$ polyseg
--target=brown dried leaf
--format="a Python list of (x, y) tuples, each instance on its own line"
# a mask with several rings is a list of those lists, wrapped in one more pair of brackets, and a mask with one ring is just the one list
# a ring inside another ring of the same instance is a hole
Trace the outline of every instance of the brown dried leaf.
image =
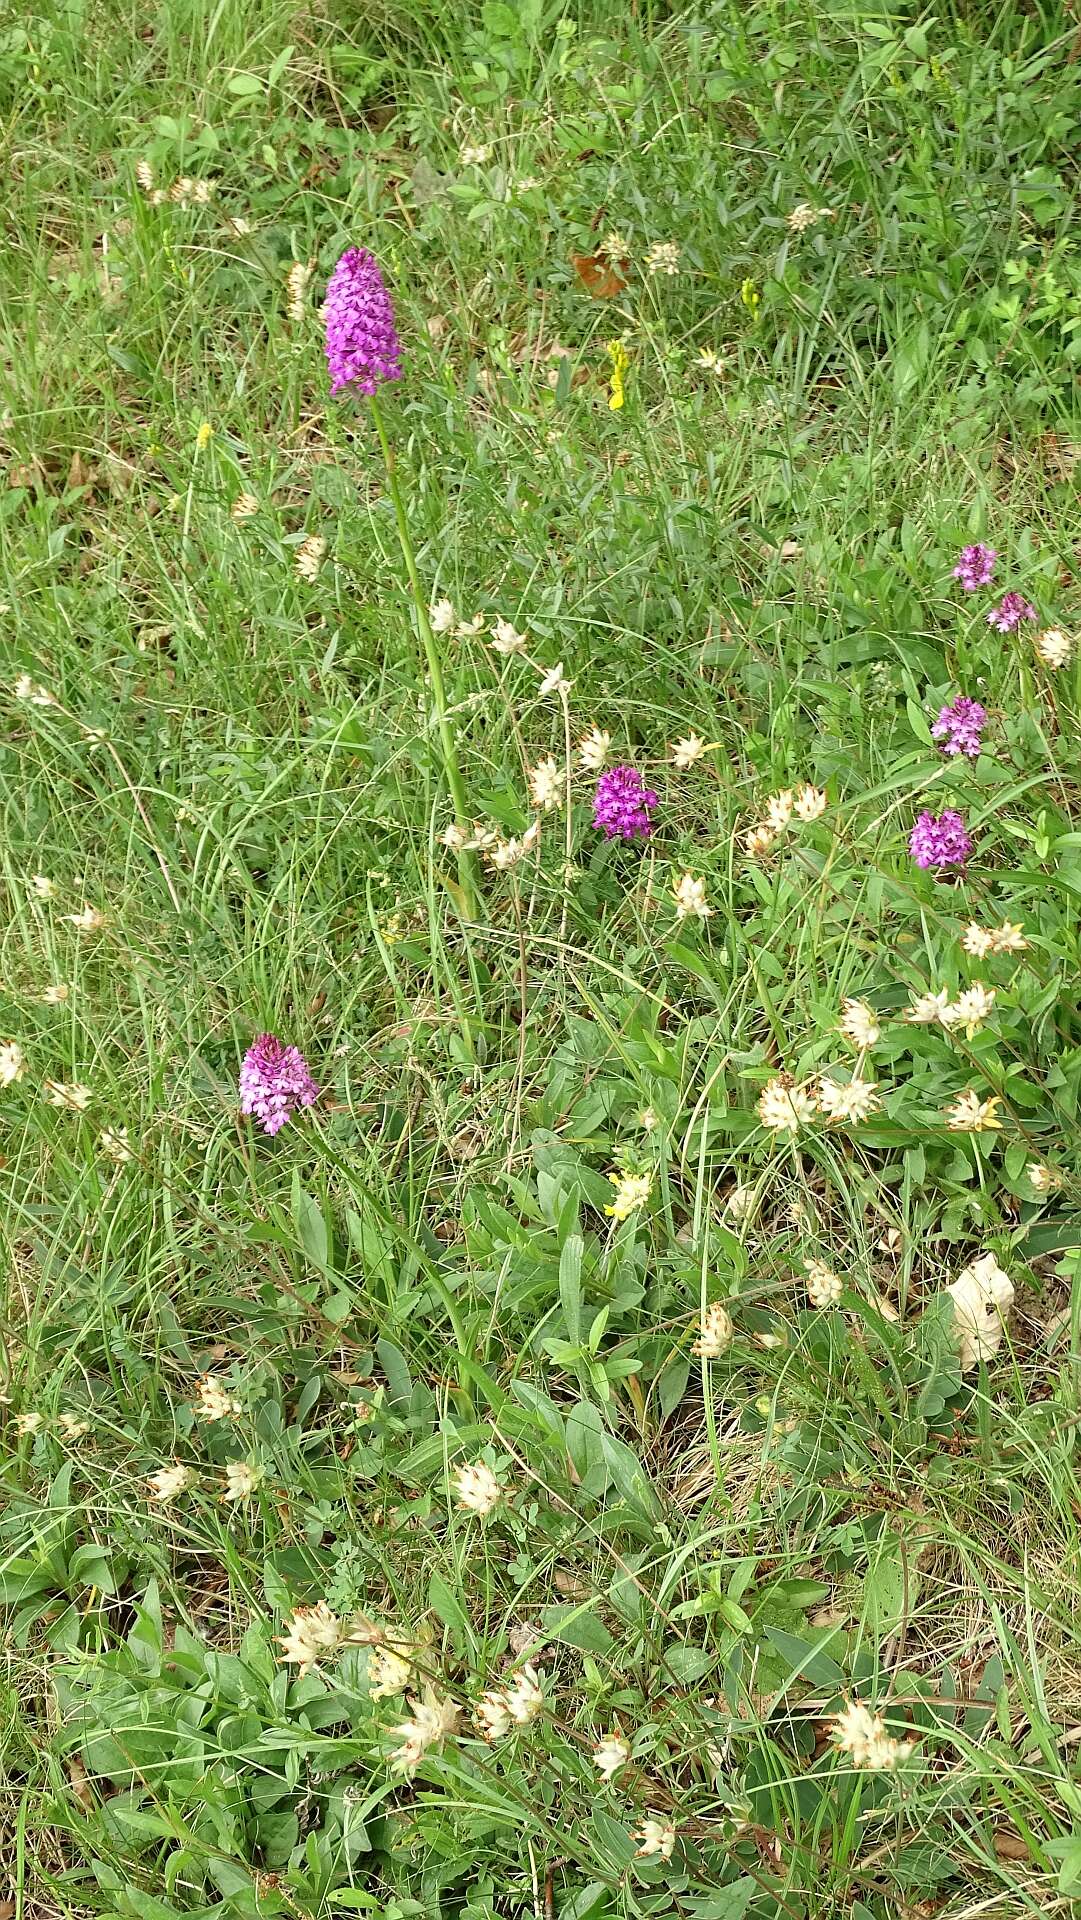
[(613, 298), (626, 288), (627, 282), (612, 262), (600, 254), (589, 255), (573, 254), (572, 260), (578, 279), (591, 297), (599, 299)]

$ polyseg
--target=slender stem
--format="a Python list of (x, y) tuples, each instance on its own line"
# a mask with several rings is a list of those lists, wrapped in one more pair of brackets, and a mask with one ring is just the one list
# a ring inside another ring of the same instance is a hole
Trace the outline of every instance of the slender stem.
[(386, 470), (388, 486), (395, 512), (400, 543), (409, 578), (418, 627), (424, 650), (436, 708), (442, 755), (457, 823), (464, 827), (468, 822), (468, 810), (464, 786), (458, 763), (454, 731), (448, 711), (441, 662), (429, 616), (427, 598), (422, 591), (407, 517), (397, 479), (394, 456), (390, 446), (377, 400), (373, 395), (370, 405), (380, 442)]

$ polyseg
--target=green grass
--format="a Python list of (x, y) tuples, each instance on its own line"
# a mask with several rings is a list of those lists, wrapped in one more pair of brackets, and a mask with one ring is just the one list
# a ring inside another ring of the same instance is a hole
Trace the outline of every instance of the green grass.
[[(983, 537), (1046, 626), (1078, 626), (1078, 497), (1075, 21), (1056, 6), (950, 11), (512, 4), (93, 8), (73, 2), (4, 27), (0, 591), (4, 640), (1, 1033), (26, 1059), (0, 1096), (6, 1290), (0, 1333), (0, 1915), (438, 1917), (442, 1920), (849, 1920), (1066, 1913), (1081, 1890), (1078, 1095), (1079, 661), (1049, 673), (1026, 626), (1003, 638), (950, 576), (960, 545)], [(424, 595), (483, 629), (438, 640), (471, 818), (507, 839), (530, 826), (529, 770), (601, 726), (660, 796), (649, 844), (608, 844), (591, 826), (592, 777), (574, 764), (570, 806), (543, 814), (539, 848), (504, 874), (443, 847), (455, 813), (379, 439), (364, 405), (329, 403), (318, 308), (343, 247), (372, 246), (394, 292), (407, 376), (381, 398)], [(856, 1058), (837, 1026), (850, 995), (876, 1009), (879, 1110), (859, 1125), (766, 1130), (755, 1103), (775, 1075), (848, 1077)], [(325, 1092), (273, 1141), (237, 1115), (238, 1063), (264, 1027), (300, 1045)], [(320, 1600), (413, 1651), (406, 1689), (373, 1696), (375, 1653), (350, 1645), (301, 1678), (281, 1654), (289, 1617)], [(945, 1284), (990, 1251), (1017, 1289), (999, 1350), (963, 1372)], [(906, 848), (917, 812), (960, 807), (977, 844), (962, 878), (920, 874)], [(856, 1768), (833, 1739), (837, 1714), (858, 1696), (913, 1750), (894, 1773)], [(393, 1731), (427, 1690), (460, 1706), (458, 1730), (403, 1778)], [(527, 1661), (543, 1675), (543, 1712), (487, 1745), (474, 1715)], [(744, 838), (774, 792), (821, 787), (828, 808), (754, 861)], [(970, 1035), (903, 1019), (913, 996), (993, 984), (993, 1013)], [(963, 690), (991, 714), (979, 761), (944, 759), (928, 725)], [(578, 266), (613, 229), (627, 238), (622, 288), (596, 299)], [(506, 1490), (485, 1522), (457, 1501), (455, 1471), (483, 1462)], [(961, 934), (1008, 919), (1024, 928), (1023, 952), (973, 961)], [(999, 1131), (951, 1132), (945, 1112), (965, 1090), (998, 1100)], [(717, 1360), (693, 1355), (704, 1310), (722, 1301), (735, 1333)], [(816, 1257), (841, 1276), (839, 1306), (811, 1309), (803, 1263)], [(686, 872), (704, 881), (710, 918), (677, 922), (672, 888)], [(610, 1175), (648, 1175), (649, 1201), (619, 1223)], [(670, 1862), (636, 1853), (643, 1818), (676, 1829)], [(147, 1476), (178, 1462), (194, 1479), (167, 1505), (150, 1498)], [(195, 1411), (208, 1372), (240, 1409), (208, 1425)], [(632, 1755), (606, 1785), (592, 1754), (614, 1732)], [(612, 340), (629, 356), (624, 407), (608, 407)], [(497, 618), (528, 635), (527, 658), (491, 650)], [(89, 1088), (85, 1113), (49, 1104), (46, 1081)], [(167, 199), (177, 178), (217, 182), (206, 205)], [(229, 1504), (224, 1468), (243, 1461), (259, 1484)], [(671, 748), (694, 731), (710, 750), (680, 773)], [(295, 569), (304, 538), (327, 542), (314, 580)], [(680, 247), (676, 276), (645, 269), (660, 242)], [(312, 265), (302, 313), (290, 311), (292, 264)], [(100, 1135), (123, 1127), (133, 1157), (117, 1165)], [(1063, 1184), (1039, 1195), (1031, 1165), (1060, 1168)], [(54, 704), (15, 696), (25, 674)]]

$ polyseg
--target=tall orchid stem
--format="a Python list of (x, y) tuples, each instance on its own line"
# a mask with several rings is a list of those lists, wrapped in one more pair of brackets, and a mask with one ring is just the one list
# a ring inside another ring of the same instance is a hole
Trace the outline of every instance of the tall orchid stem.
[[(417, 625), (422, 643), (435, 704), (442, 758), (457, 825), (466, 829), (469, 817), (465, 788), (458, 762), (455, 730), (448, 709), (441, 660), (429, 614), (427, 597), (422, 590), (410, 529), (397, 477), (395, 457), (390, 445), (377, 399), (373, 395), (369, 402), (381, 446), (389, 490), (395, 513), (400, 544), (409, 579)], [(476, 916), (476, 895), (472, 856), (463, 852), (459, 857), (459, 877), (469, 914)]]

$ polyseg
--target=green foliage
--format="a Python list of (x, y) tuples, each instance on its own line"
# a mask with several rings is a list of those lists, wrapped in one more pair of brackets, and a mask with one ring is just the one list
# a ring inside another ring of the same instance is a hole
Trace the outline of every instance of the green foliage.
[[(950, 576), (959, 546), (982, 537), (1047, 627), (1076, 623), (1078, 262), (1071, 227), (1081, 70), (1056, 7), (939, 16), (735, 6), (343, 3), (317, 19), (267, 0), (128, 13), (70, 3), (0, 30), (7, 164), (0, 565), (5, 618), (3, 1037), (5, 1310), (0, 1445), (0, 1908), (149, 1920), (185, 1915), (724, 1920), (1046, 1911), (1078, 1895), (1078, 1108), (1079, 662), (1048, 668), (1027, 625), (1001, 637)], [(482, 874), (476, 913), (443, 836), (455, 822), (377, 443), (364, 410), (327, 402), (318, 310), (327, 271), (347, 243), (373, 246), (395, 294), (407, 368), (383, 406), (424, 591), (454, 608), (438, 639), (471, 810), (484, 834), (519, 841), (536, 814), (528, 775), (551, 755), (562, 783), (527, 856)], [(263, 1028), (297, 1042), (323, 1088), (318, 1106), (270, 1141), (236, 1116), (238, 1060)], [(659, 790), (648, 846), (603, 840), (579, 743), (595, 728)], [(771, 1132), (757, 1102), (783, 1071), (798, 1088), (863, 1072), (880, 1097), (865, 1121)], [(1001, 1338), (968, 1365), (948, 1281), (991, 1252), (1017, 1289)], [(961, 807), (977, 845), (962, 877), (917, 873), (906, 846), (918, 810)], [(858, 1700), (902, 1748), (896, 1769), (860, 1767), (838, 1743), (838, 1715)], [(988, 708), (985, 753), (944, 759), (931, 724), (960, 690)], [(750, 858), (745, 837), (776, 796), (813, 784), (827, 805)], [(979, 980), (995, 994), (984, 1018), (908, 1020), (921, 995), (957, 1000)], [(415, 1712), (453, 1700), (458, 1719), (408, 1767), (399, 1759)], [(847, 997), (865, 1001), (881, 1031), (861, 1060), (837, 1026)], [(966, 1093), (994, 1102), (995, 1129), (960, 1132), (947, 1117)], [(1007, 922), (1025, 944), (978, 956), (965, 931)], [(320, 1602), (335, 1617), (310, 1663), (297, 1654)], [(702, 881), (708, 915), (675, 912), (682, 876)], [(807, 1263), (836, 1275), (834, 1306), (812, 1304)], [(525, 635), (525, 653), (490, 647), (497, 620)]]

